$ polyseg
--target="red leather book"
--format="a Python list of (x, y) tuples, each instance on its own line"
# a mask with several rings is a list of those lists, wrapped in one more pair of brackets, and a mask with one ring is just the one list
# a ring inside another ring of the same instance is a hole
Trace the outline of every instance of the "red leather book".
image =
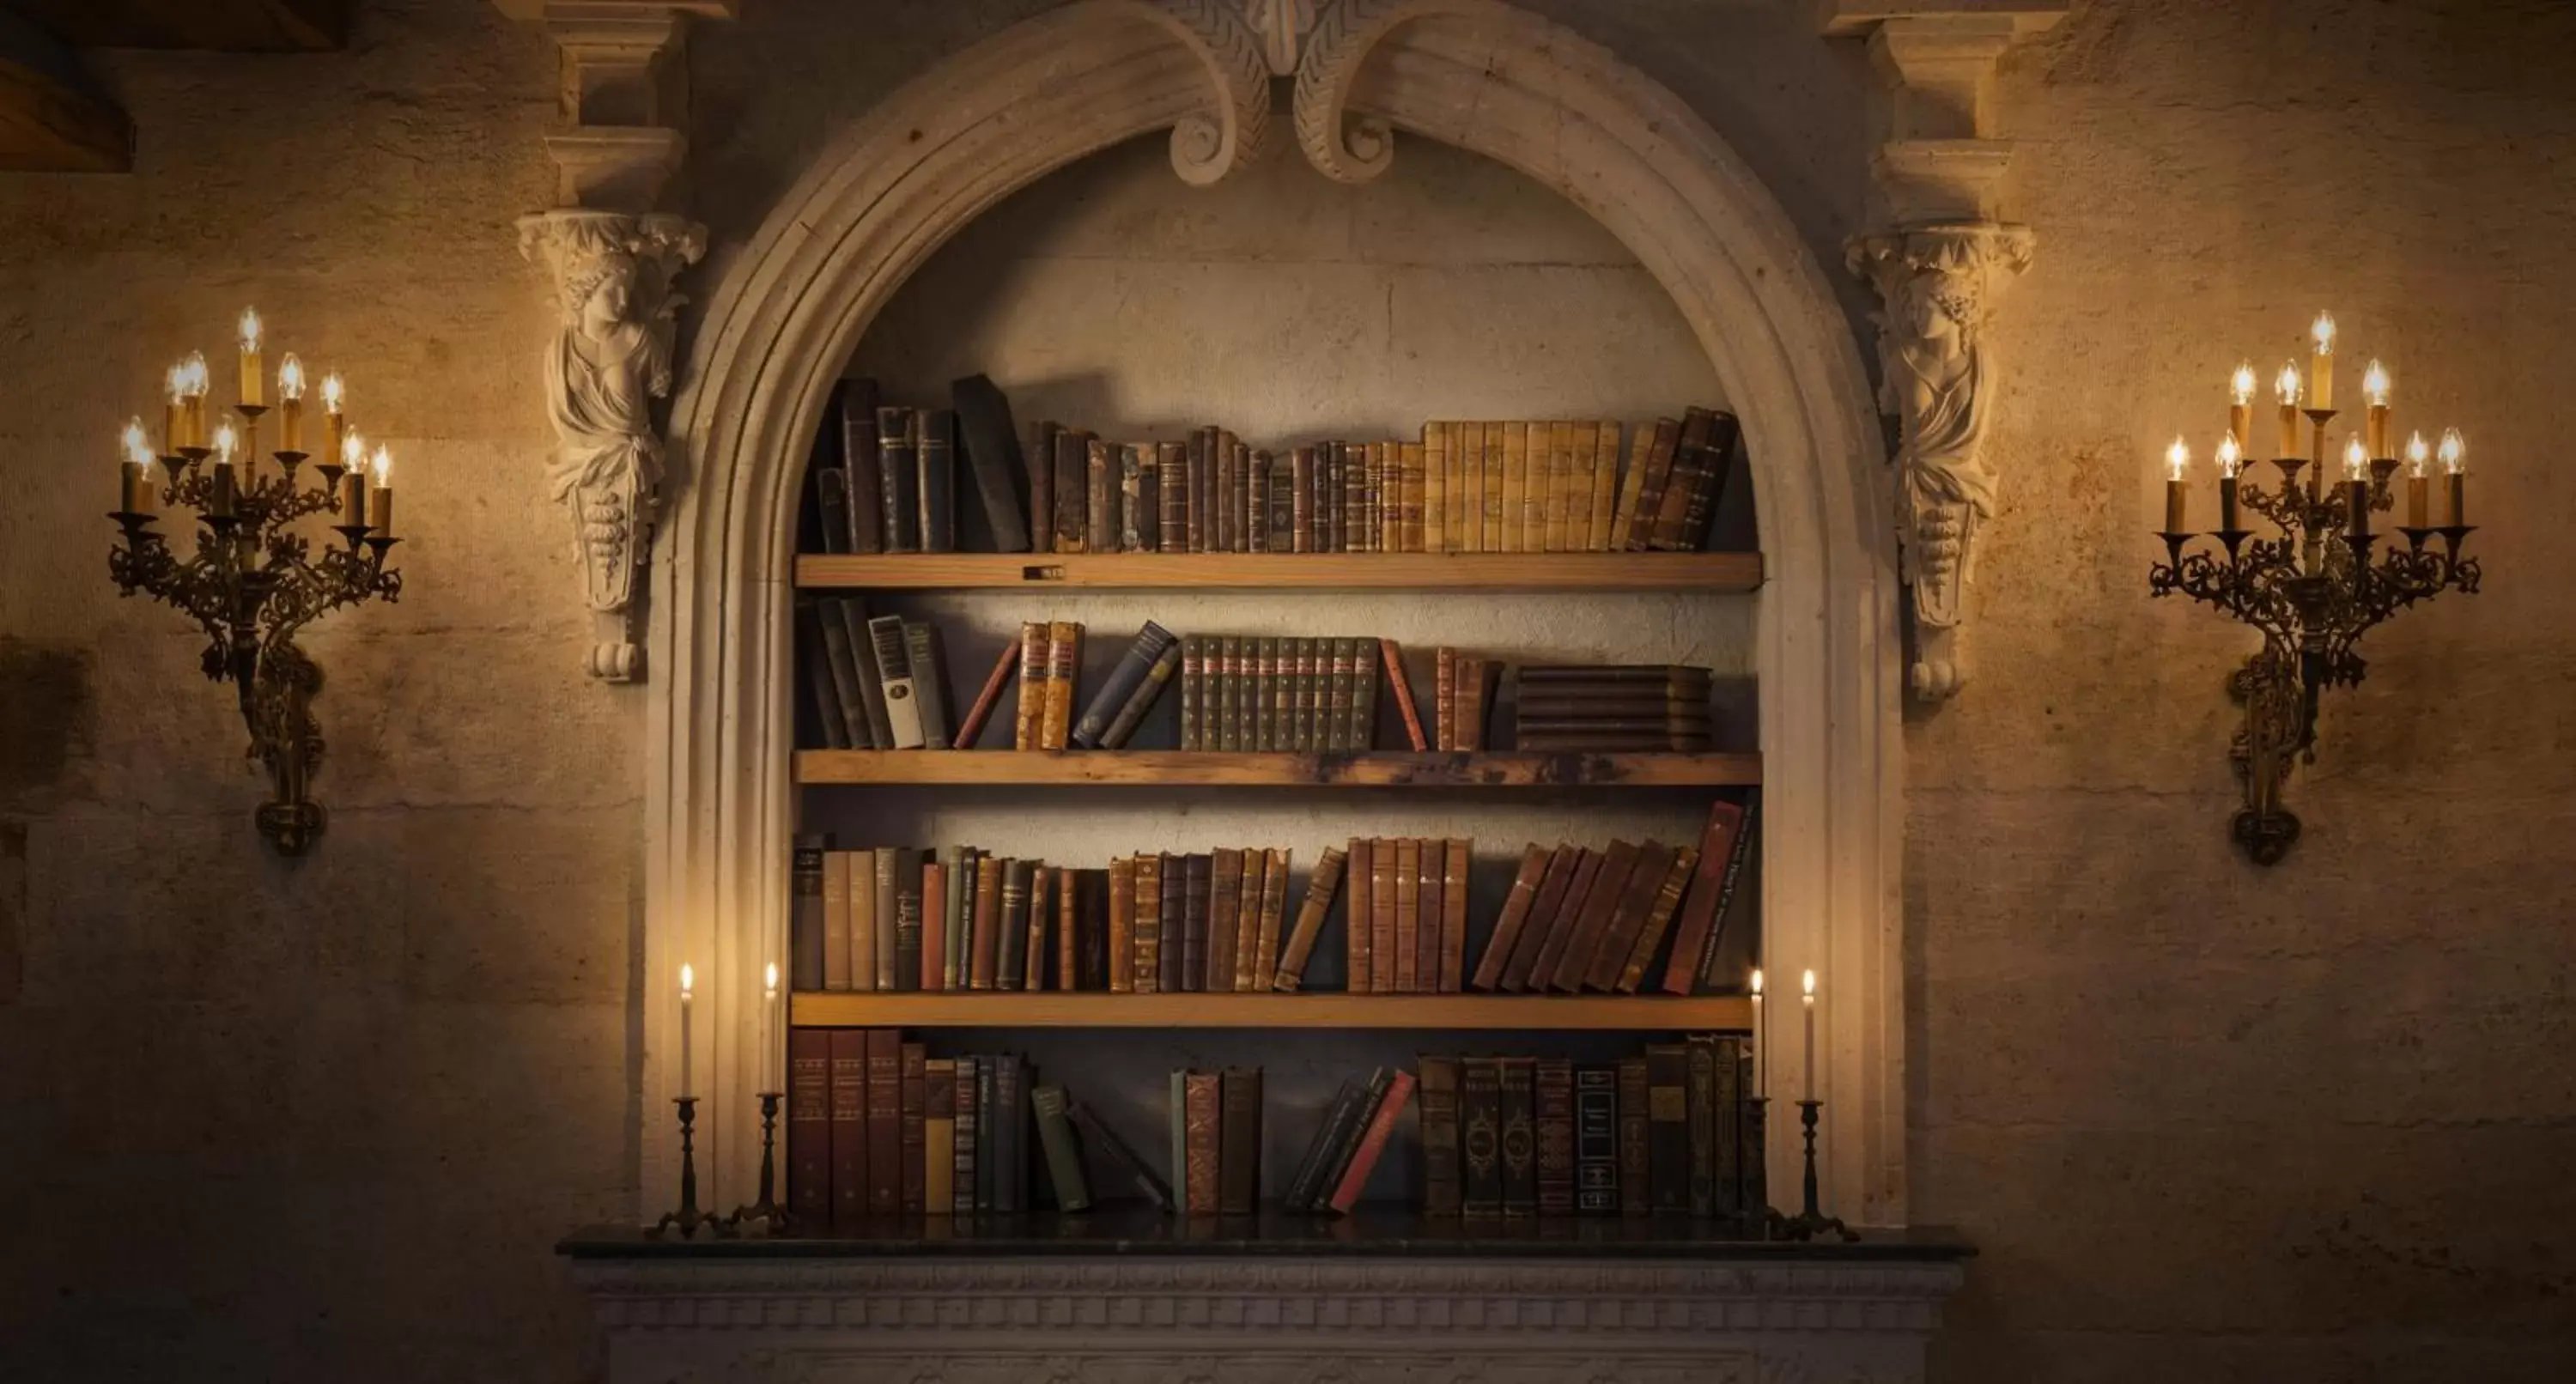
[(1551, 944), (1561, 952), (1563, 937), (1580, 913), (1598, 877), (1604, 856), (1587, 848), (1578, 848), (1552, 902), (1545, 886), (1503, 976), (1502, 988), (1511, 993), (1534, 987), (1544, 988)]
[(865, 1031), (852, 1029), (827, 1029), (829, 1046), (829, 1135), (832, 1199), (829, 1221), (834, 1230), (854, 1230), (864, 1222), (869, 1206), (869, 1150), (867, 1122), (867, 1059)]
[(1442, 912), (1438, 988), (1445, 993), (1460, 993), (1464, 987), (1464, 955), (1467, 935), (1471, 842), (1466, 839), (1447, 839), (1444, 844), (1444, 859), (1441, 869), (1440, 900)]
[(1415, 974), (1418, 993), (1440, 993), (1444, 910), (1442, 884), (1447, 842), (1438, 838), (1426, 838), (1419, 842), (1414, 908), (1418, 919)]
[(1420, 952), (1420, 876), (1421, 842), (1414, 838), (1399, 838), (1392, 842), (1393, 937), (1395, 960), (1394, 991), (1411, 994), (1425, 988), (1421, 983)]
[(1003, 646), (986, 681), (966, 715), (960, 722), (951, 740), (951, 747), (960, 750), (973, 749), (996, 708), (1001, 695), (1010, 682), (1014, 671), (1019, 667), (1022, 651), (1018, 644)]
[(903, 1178), (900, 1032), (893, 1029), (864, 1030), (866, 1079), (865, 1132), (867, 1149), (866, 1182), (866, 1210), (877, 1215), (892, 1215), (901, 1211)]
[(1695, 871), (1681, 906), (1670, 956), (1660, 986), (1668, 994), (1687, 995), (1695, 989), (1700, 961), (1719, 923), (1718, 905), (1724, 890), (1723, 880), (1733, 867), (1736, 842), (1744, 826), (1745, 808), (1737, 803), (1720, 799), (1712, 804), (1701, 842)]
[(1580, 960), (1568, 968), (1568, 957), (1587, 959), (1605, 930), (1624, 893), (1638, 855), (1637, 847), (1615, 839), (1599, 857), (1599, 868), (1582, 900), (1579, 913), (1573, 910), (1571, 900), (1566, 914), (1560, 915), (1530, 977), (1531, 987), (1573, 989), (1581, 983), (1583, 966)]
[(1378, 642), (1380, 652), (1392, 693), (1403, 722), (1411, 749), (1419, 753), (1431, 748), (1401, 660), (1401, 648), (1394, 639), (1381, 638)]
[(1346, 859), (1346, 940), (1347, 962), (1345, 990), (1350, 993), (1365, 993), (1371, 991), (1372, 871), (1372, 839), (1352, 838), (1348, 845)]
[(1368, 1120), (1352, 1158), (1326, 1204), (1335, 1212), (1348, 1213), (1358, 1201), (1370, 1174), (1376, 1165), (1416, 1084), (1414, 1073), (1399, 1071), (1393, 1075), (1385, 1096)]
[(1559, 971), (1558, 986), (1562, 989), (1612, 990), (1654, 905), (1659, 891), (1674, 864), (1675, 850), (1649, 839), (1641, 846), (1629, 880), (1599, 936), (1580, 940), (1591, 945), (1588, 954), (1569, 953)]
[(1472, 989), (1491, 992), (1500, 985), (1505, 969), (1533, 911), (1541, 886), (1550, 876), (1558, 876), (1570, 868), (1573, 852), (1571, 846), (1560, 846), (1553, 855), (1536, 843), (1527, 843), (1521, 858), (1520, 866), (1472, 980)]
[(832, 1211), (830, 1091), (831, 1031), (821, 1028), (797, 1027), (790, 1029), (788, 1049), (789, 1089), (787, 1144), (790, 1213), (801, 1227), (827, 1226)]
[(1221, 1081), (1219, 1073), (1190, 1071), (1184, 1078), (1185, 1211), (1192, 1215), (1213, 1215), (1219, 1212), (1220, 1169)]

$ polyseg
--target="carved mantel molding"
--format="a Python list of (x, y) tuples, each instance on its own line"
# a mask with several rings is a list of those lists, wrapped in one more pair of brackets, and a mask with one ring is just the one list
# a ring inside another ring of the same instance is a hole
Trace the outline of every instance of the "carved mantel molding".
[(1991, 134), (1988, 83), (1996, 62), (2014, 42), (2055, 25), (2070, 0), (1820, 0), (1820, 18), (1828, 36), (1866, 36), (1874, 68), (1889, 88), (1889, 136), (1872, 159), (1876, 231), (1852, 238), (1846, 263), (1879, 292), (1880, 406), (1899, 421), (1895, 520), (1910, 597), (1909, 688), (1917, 699), (1938, 702), (1955, 694), (1965, 680), (1965, 588), (1972, 582), (1978, 532), (1991, 513), (2000, 479), (1985, 452), (1986, 425), (2002, 375), (1983, 338), (1995, 297), (2031, 260), (2037, 240), (2032, 230), (1996, 219), (1996, 191), (2014, 146)]

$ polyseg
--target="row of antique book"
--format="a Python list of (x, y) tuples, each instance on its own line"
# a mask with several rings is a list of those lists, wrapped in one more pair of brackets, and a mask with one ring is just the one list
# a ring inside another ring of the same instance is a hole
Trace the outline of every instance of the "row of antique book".
[(1018, 750), (1126, 749), (1167, 687), (1180, 684), (1178, 747), (1188, 751), (1359, 752), (1374, 748), (1381, 670), (1413, 751), (1489, 749), (1488, 722), (1501, 718), (1517, 748), (1538, 751), (1703, 751), (1714, 745), (1713, 678), (1707, 668), (1660, 665), (1518, 665), (1444, 646), (1434, 653), (1434, 697), (1427, 718), (1416, 699), (1398, 642), (1385, 638), (1175, 634), (1148, 620), (1086, 702), (1077, 696), (1086, 626), (1076, 621), (1024, 621), (1018, 641), (1004, 647), (964, 717), (952, 718), (941, 636), (935, 624), (888, 615), (871, 618), (859, 596), (826, 596), (799, 602), (806, 681), (821, 746), (827, 749), (973, 748), (1009, 690), (1017, 688), (1011, 747)]
[(1112, 860), (1105, 869), (1072, 868), (965, 847), (835, 849), (827, 835), (799, 836), (792, 868), (791, 985), (799, 991), (959, 992), (963, 991), (1286, 992), (1301, 990), (1330, 917), (1343, 922), (1346, 990), (1365, 993), (1574, 992), (1691, 994), (1707, 985), (1753, 838), (1750, 805), (1717, 800), (1697, 844), (1527, 845), (1479, 954), (1470, 964), (1470, 841), (1457, 838), (1357, 838), (1323, 851), (1290, 921), (1291, 852), (1278, 848), (1230, 848), (1192, 854), (1144, 853)]
[(1197, 426), (1177, 440), (1113, 441), (1047, 420), (1029, 424), (1024, 448), (1004, 394), (984, 375), (954, 381), (948, 408), (886, 405), (873, 380), (843, 380), (809, 463), (817, 540), (824, 553), (944, 553), (958, 550), (958, 459), (961, 451), (995, 552), (1404, 552), (1511, 553), (1698, 550), (1729, 476), (1740, 429), (1732, 413), (1698, 407), (1625, 430), (1617, 420), (1430, 421), (1412, 439), (1321, 442), (1277, 449), (1257, 448), (1223, 427)]
[[(1260, 1067), (1169, 1073), (1166, 1115), (1168, 1161), (1162, 1171), (1060, 1083), (1043, 1083), (1018, 1053), (935, 1056), (897, 1030), (799, 1027), (789, 1031), (788, 1202), (800, 1230), (856, 1232), (890, 1217), (1091, 1210), (1101, 1199), (1129, 1196), (1182, 1215), (1249, 1216), (1261, 1205), (1264, 1086)], [(1768, 1203), (1763, 1131), (1751, 1043), (1738, 1033), (1645, 1044), (1643, 1051), (1604, 1064), (1522, 1055), (1422, 1055), (1415, 1071), (1381, 1068), (1365, 1079), (1346, 1080), (1322, 1114), (1278, 1200), (1287, 1211), (1346, 1214), (1361, 1200), (1409, 1105), (1415, 1114), (1418, 1203), (1424, 1214), (1468, 1219), (1600, 1215), (1760, 1218)]]

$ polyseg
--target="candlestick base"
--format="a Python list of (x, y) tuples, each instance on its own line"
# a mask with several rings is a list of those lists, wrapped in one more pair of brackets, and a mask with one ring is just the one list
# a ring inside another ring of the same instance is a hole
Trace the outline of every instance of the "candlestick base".
[(681, 1140), (680, 1203), (675, 1210), (665, 1213), (657, 1223), (644, 1233), (651, 1238), (660, 1238), (675, 1227), (683, 1238), (692, 1238), (702, 1226), (720, 1238), (728, 1233), (721, 1219), (701, 1212), (697, 1204), (696, 1177), (694, 1165), (693, 1128), (696, 1096), (675, 1097)]
[(765, 1236), (779, 1235), (791, 1226), (792, 1218), (786, 1208), (776, 1203), (774, 1163), (776, 1121), (783, 1095), (776, 1092), (758, 1093), (762, 1125), (762, 1151), (757, 1200), (738, 1208), (725, 1218), (726, 1228), (737, 1235), (752, 1229)]
[(369, 526), (362, 524), (340, 524), (331, 526), (335, 532), (340, 533), (345, 539), (350, 550), (354, 551), (370, 532)]
[(369, 531), (362, 541), (371, 549), (376, 562), (381, 563), (390, 547), (400, 542), (398, 538)]
[(2420, 552), (2427, 538), (2441, 531), (2437, 527), (2428, 526), (2401, 525), (2396, 530), (2408, 541), (2410, 552)]
[(1845, 1242), (1856, 1242), (1860, 1237), (1839, 1219), (1824, 1215), (1819, 1207), (1816, 1138), (1822, 1102), (1807, 1098), (1798, 1102), (1803, 1130), (1804, 1153), (1803, 1208), (1797, 1216), (1784, 1216), (1776, 1210), (1766, 1210), (1766, 1238), (1806, 1242), (1830, 1233)]

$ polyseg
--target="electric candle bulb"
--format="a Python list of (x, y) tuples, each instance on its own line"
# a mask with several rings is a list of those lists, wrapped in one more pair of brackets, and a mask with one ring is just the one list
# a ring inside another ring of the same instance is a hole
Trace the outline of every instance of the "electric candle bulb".
[(120, 514), (147, 514), (152, 508), (149, 474), (152, 452), (140, 418), (129, 419), (120, 436)]
[(2431, 456), (2431, 449), (2419, 431), (2411, 435), (2405, 450), (2411, 477), (2421, 480), (2427, 476), (2427, 469)]
[(374, 451), (371, 464), (375, 475), (375, 484), (380, 488), (389, 485), (389, 468), (390, 464), (389, 449), (379, 444)]
[(2183, 438), (2177, 437), (2169, 446), (2166, 452), (2166, 459), (2169, 470), (2169, 480), (2176, 482), (2184, 480), (2190, 457), (2190, 451)]
[(2231, 434), (2222, 438), (2215, 451), (2216, 460), (2222, 479), (2235, 479), (2240, 473), (2242, 453), (2235, 437)]
[(241, 316), (239, 326), (239, 402), (246, 407), (258, 407), (264, 404), (263, 393), (264, 385), (261, 352), (261, 322), (255, 311), (246, 308)]
[(289, 352), (283, 357), (278, 373), (278, 384), (281, 401), (292, 402), (302, 401), (305, 388), (305, 374), (296, 353)]
[(324, 375), (319, 390), (325, 413), (325, 433), (322, 457), (326, 464), (342, 458), (346, 444), (347, 420), (344, 410), (344, 388), (342, 378), (335, 372)]
[(2336, 330), (2334, 321), (2330, 314), (2321, 311), (2311, 328), (2314, 345), (2310, 386), (2312, 397), (2311, 407), (2320, 411), (2332, 408), (2332, 388), (2333, 382), (2332, 359)]
[(1758, 967), (1751, 971), (1749, 986), (1753, 1016), (1753, 1039), (1756, 1057), (1756, 1086), (1754, 1094), (1757, 1099), (1767, 1098), (1767, 1080), (1768, 1054), (1767, 1029), (1763, 1021), (1764, 1007), (1764, 972)]
[(244, 353), (257, 353), (261, 346), (262, 323), (254, 309), (246, 308), (239, 319), (239, 346)]
[(2365, 480), (2368, 474), (2368, 454), (2361, 440), (2357, 437), (2348, 440), (2343, 457), (2347, 481), (2358, 482)]
[(1811, 1004), (1816, 993), (1817, 986), (1816, 973), (1812, 970), (1805, 970), (1802, 975), (1802, 990), (1805, 1001)]
[(2431, 449), (2419, 431), (2411, 435), (2405, 450), (2409, 468), (2408, 491), (2408, 523), (2413, 528), (2422, 529), (2428, 526), (2429, 505), (2427, 468), (2431, 457)]
[(165, 407), (163, 450), (165, 455), (178, 457), (181, 448), (189, 445), (188, 426), (188, 405), (184, 364), (174, 364), (167, 373), (166, 384), (168, 398)]
[(130, 418), (120, 434), (120, 448), (125, 460), (148, 465), (152, 457), (147, 435), (139, 417)]
[(238, 437), (231, 423), (227, 421), (217, 427), (213, 439), (213, 446), (218, 463), (229, 466), (233, 461), (233, 455), (238, 445)]
[(2311, 333), (2317, 355), (2330, 355), (2333, 351), (2337, 328), (2334, 320), (2329, 312), (2321, 311), (2311, 325)]
[(341, 447), (341, 463), (344, 468), (353, 472), (360, 469), (365, 459), (365, 448), (362, 435), (353, 431), (343, 435)]
[(679, 989), (683, 1004), (689, 1002), (693, 996), (694, 978), (693, 967), (687, 963), (682, 963), (679, 973)]
[(2391, 376), (2381, 361), (2373, 359), (2366, 368), (2363, 380), (2363, 386), (2367, 403), (2373, 407), (2383, 408), (2388, 405), (2391, 392)]
[(2236, 437), (2231, 434), (2223, 437), (2216, 450), (2216, 458), (2219, 471), (2220, 529), (2221, 533), (2234, 533), (2240, 531), (2239, 492), (2239, 478), (2242, 456)]
[(2240, 449), (2250, 444), (2251, 401), (2256, 385), (2256, 376), (2250, 362), (2239, 362), (2230, 379), (2229, 431)]
[(199, 352), (192, 352), (181, 364), (177, 373), (177, 389), (183, 403), (186, 435), (185, 445), (202, 448), (208, 445), (203, 405), (210, 378), (204, 356)]
[(2167, 493), (2165, 534), (2185, 533), (2187, 485), (2185, 476), (2190, 457), (2189, 448), (2182, 438), (2176, 437), (2165, 453), (2169, 471)]
[(2276, 377), (2274, 388), (2279, 403), (2285, 408), (2294, 407), (2299, 403), (2302, 392), (2302, 382), (2299, 368), (2294, 361), (2285, 363)]
[(2241, 362), (2232, 375), (2230, 385), (2232, 401), (2236, 406), (2249, 406), (2256, 387), (2256, 374), (2250, 362)]
[(764, 971), (764, 998), (775, 1000), (778, 990), (778, 968), (775, 962), (766, 963)]
[(390, 457), (388, 449), (380, 445), (374, 451), (372, 462), (375, 483), (367, 495), (366, 523), (375, 539), (390, 538), (393, 498), (389, 477)]
[(281, 430), (278, 448), (282, 453), (301, 454), (303, 450), (303, 397), (306, 383), (304, 371), (296, 354), (289, 352), (284, 355), (278, 370), (278, 384)]
[(2463, 435), (2455, 428), (2447, 428), (2442, 434), (2437, 454), (2447, 474), (2456, 475), (2462, 473), (2466, 449)]
[(2348, 439), (2344, 454), (2346, 482), (2344, 487), (2348, 513), (2348, 533), (2356, 539), (2368, 536), (2372, 488), (2369, 477), (2369, 456), (2361, 440), (2356, 437)]
[(2456, 428), (2445, 428), (2436, 452), (2445, 470), (2450, 507), (2449, 524), (2455, 527), (2465, 527), (2465, 440)]
[(341, 377), (334, 371), (324, 376), (321, 386), (321, 397), (326, 412), (336, 415), (344, 411), (344, 385)]

